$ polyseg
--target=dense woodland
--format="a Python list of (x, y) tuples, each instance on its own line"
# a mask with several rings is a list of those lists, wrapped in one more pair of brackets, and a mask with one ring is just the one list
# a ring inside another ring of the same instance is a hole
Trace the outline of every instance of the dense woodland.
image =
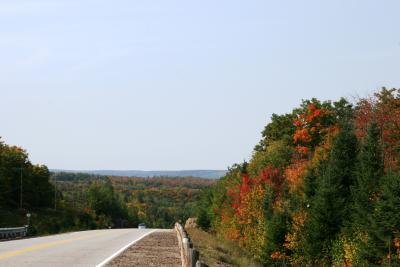
[(251, 161), (231, 166), (227, 175), (210, 188), (204, 190), (198, 205), (198, 221), (201, 227), (215, 233), (219, 236), (236, 242), (266, 266), (400, 266), (400, 90), (384, 88), (370, 97), (356, 100), (353, 105), (343, 98), (336, 102), (313, 99), (304, 101), (290, 113), (281, 115), (274, 114), (262, 133), (262, 140), (255, 146)]
[[(78, 173), (61, 173), (52, 173), (51, 180), (56, 182), (57, 188), (62, 194), (62, 202), (66, 203), (78, 210), (85, 210), (89, 212), (96, 211), (97, 213), (105, 215), (103, 225), (111, 225), (114, 227), (128, 227), (137, 226), (138, 223), (143, 222), (149, 227), (160, 228), (171, 228), (176, 221), (184, 221), (189, 217), (194, 215), (195, 204), (199, 197), (202, 189), (208, 187), (215, 182), (215, 180), (190, 177), (157, 177), (147, 178), (133, 177), (103, 176)], [(116, 214), (108, 213), (120, 210), (121, 213)]]

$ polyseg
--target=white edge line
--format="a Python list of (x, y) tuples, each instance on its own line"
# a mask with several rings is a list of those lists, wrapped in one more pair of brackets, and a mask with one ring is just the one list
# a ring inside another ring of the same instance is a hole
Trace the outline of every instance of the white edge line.
[(156, 229), (154, 229), (131, 242), (120, 249), (109, 257), (107, 258), (103, 261), (97, 265), (95, 266), (98, 267), (102, 267), (104, 266), (112, 260), (118, 256), (127, 249), (135, 243), (148, 235), (158, 230)]

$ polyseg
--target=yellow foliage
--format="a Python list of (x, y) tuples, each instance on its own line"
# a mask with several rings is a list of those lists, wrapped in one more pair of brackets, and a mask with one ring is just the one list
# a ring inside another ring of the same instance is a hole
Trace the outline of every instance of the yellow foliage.
[(242, 209), (240, 209), (240, 214), (238, 214), (241, 219), (240, 223), (242, 226), (242, 232), (241, 234), (242, 238), (239, 243), (241, 246), (246, 248), (252, 254), (256, 256), (259, 260), (263, 252), (262, 249), (265, 244), (264, 232), (265, 228), (265, 222), (263, 206), (263, 199), (265, 194), (265, 190), (263, 184), (257, 184), (251, 188), (249, 192), (246, 194), (242, 200)]

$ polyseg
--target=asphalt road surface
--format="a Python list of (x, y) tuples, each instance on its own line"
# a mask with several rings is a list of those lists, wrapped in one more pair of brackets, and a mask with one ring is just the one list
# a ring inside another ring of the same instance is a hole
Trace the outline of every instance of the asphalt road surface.
[(110, 230), (101, 230), (85, 231), (41, 237), (0, 242), (0, 266), (11, 266), (22, 267), (26, 266), (37, 267), (44, 267), (48, 266), (55, 267), (88, 266), (102, 266), (114, 256), (137, 241), (155, 230), (147, 229), (112, 229)]

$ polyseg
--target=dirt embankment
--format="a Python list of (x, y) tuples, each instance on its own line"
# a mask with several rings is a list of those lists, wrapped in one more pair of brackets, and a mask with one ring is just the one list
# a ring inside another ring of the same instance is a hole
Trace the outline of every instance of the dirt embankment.
[(157, 231), (149, 235), (137, 242), (112, 261), (107, 265), (108, 267), (137, 266), (145, 266), (182, 267), (180, 251), (178, 244), (176, 233), (174, 230), (164, 230), (162, 231)]

